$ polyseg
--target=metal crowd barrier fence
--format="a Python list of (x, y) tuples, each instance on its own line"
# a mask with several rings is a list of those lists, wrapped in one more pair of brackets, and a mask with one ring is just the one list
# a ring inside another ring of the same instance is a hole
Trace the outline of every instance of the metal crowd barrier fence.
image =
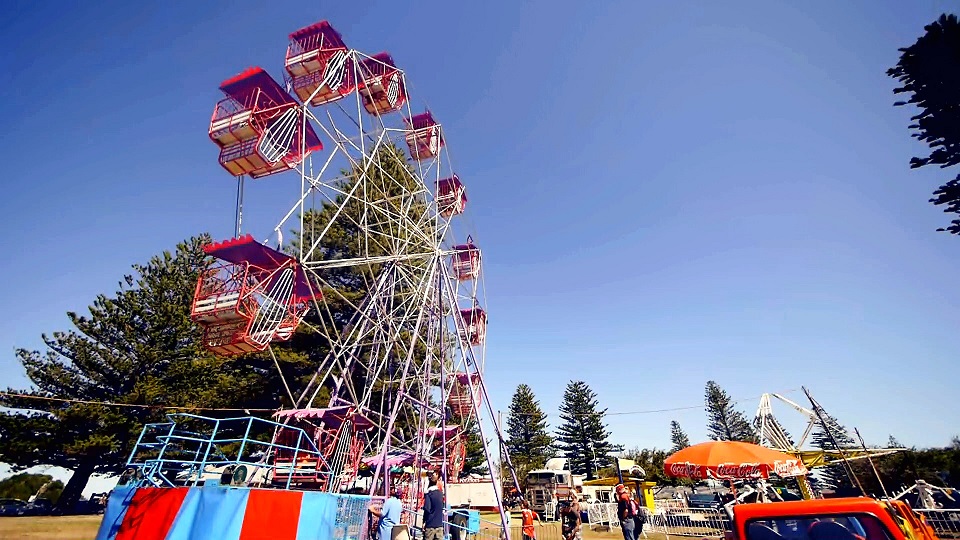
[[(592, 530), (603, 529), (619, 531), (621, 526), (618, 514), (618, 507), (617, 503), (593, 503), (587, 506), (588, 518), (589, 523), (583, 525), (588, 527)], [(644, 522), (642, 530), (634, 532), (639, 536), (647, 537), (647, 532), (653, 531), (653, 514), (647, 507), (639, 507), (644, 517)]]
[(595, 530), (600, 527), (617, 528), (620, 526), (617, 514), (617, 503), (591, 503), (587, 508), (590, 529)]
[(723, 538), (725, 531), (730, 528), (730, 520), (725, 510), (709, 508), (689, 508), (685, 500), (658, 500), (655, 505), (656, 511), (651, 513), (646, 509), (647, 514), (647, 524), (645, 529), (668, 536), (679, 536), (705, 538)]
[(960, 509), (913, 509), (916, 513), (924, 517), (926, 521), (934, 530), (940, 538), (960, 538)]
[(540, 517), (545, 521), (555, 521), (557, 514), (557, 503), (553, 502), (545, 503), (544, 515)]
[[(465, 526), (449, 521), (445, 522), (449, 526), (451, 540), (502, 540), (506, 538), (501, 522), (481, 518), (478, 529), (472, 532)], [(556, 522), (544, 522), (534, 521), (535, 536), (536, 540), (563, 540), (560, 523)], [(510, 526), (510, 539), (515, 540), (522, 540), (522, 523), (519, 513), (511, 513)], [(418, 530), (412, 535), (422, 538), (422, 531)]]

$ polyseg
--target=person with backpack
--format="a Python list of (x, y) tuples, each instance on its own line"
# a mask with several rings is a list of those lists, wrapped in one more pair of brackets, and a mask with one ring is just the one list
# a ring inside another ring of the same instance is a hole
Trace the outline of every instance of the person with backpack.
[(629, 494), (625, 488), (621, 485), (617, 485), (618, 507), (617, 511), (624, 540), (636, 540), (635, 524), (636, 510), (636, 503), (630, 499)]
[(634, 508), (634, 520), (635, 526), (634, 531), (635, 537), (639, 539), (643, 532), (643, 528), (646, 522), (647, 518), (645, 507), (640, 504), (640, 499), (639, 496), (635, 498), (631, 496), (631, 502)]

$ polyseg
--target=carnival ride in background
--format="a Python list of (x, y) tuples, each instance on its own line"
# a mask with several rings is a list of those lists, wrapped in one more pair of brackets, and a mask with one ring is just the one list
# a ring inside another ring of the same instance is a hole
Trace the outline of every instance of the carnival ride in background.
[[(125, 483), (134, 486), (171, 487), (209, 483), (381, 496), (398, 489), (403, 493), (405, 523), (422, 504), (425, 471), (434, 470), (453, 482), (463, 470), (467, 425), (477, 426), (488, 463), (497, 462), (488, 441), (501, 438), (483, 379), (487, 314), (483, 307), (482, 253), (461, 221), (468, 202), (465, 184), (453, 169), (446, 146), (446, 134), (431, 112), (413, 112), (406, 76), (386, 51), (371, 56), (349, 48), (330, 23), (323, 21), (293, 32), (286, 53), (283, 85), (259, 67), (250, 68), (220, 84), (224, 98), (215, 104), (208, 135), (219, 149), (219, 162), (237, 181), (236, 237), (206, 246), (205, 252), (217, 261), (199, 276), (191, 316), (203, 330), (203, 346), (220, 355), (268, 354), (284, 378), (272, 345), (305, 333), (319, 346), (315, 374), (296, 396), (283, 378), (289, 408), (276, 412), (270, 420), (253, 417), (215, 418), (173, 413), (167, 422), (146, 426), (130, 458)], [(299, 194), (264, 242), (243, 233), (244, 178), (262, 179), (288, 171), (300, 173)], [(500, 479), (491, 475), (504, 524)], [(283, 245), (282, 230), (294, 229), (294, 243)]]
[[(807, 395), (811, 402), (812, 409), (799, 404), (777, 393), (764, 393), (760, 399), (754, 419), (760, 445), (777, 450), (797, 457), (808, 470), (829, 465), (864, 459), (871, 459), (895, 453), (904, 450), (899, 448), (868, 448), (864, 445), (860, 449), (849, 448), (830, 450), (804, 448), (816, 426), (835, 432), (844, 431), (839, 425), (831, 425), (829, 420), (820, 416), (824, 413), (814, 410), (820, 407), (808, 392)], [(802, 415), (806, 421), (804, 432), (798, 440), (794, 441), (774, 414), (772, 405), (774, 398)], [(802, 496), (807, 499), (812, 498), (811, 487), (805, 475), (796, 477)]]

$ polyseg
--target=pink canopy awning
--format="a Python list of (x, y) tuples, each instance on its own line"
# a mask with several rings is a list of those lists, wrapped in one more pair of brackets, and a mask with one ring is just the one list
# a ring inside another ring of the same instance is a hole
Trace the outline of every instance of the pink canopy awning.
[(385, 462), (386, 467), (409, 466), (414, 464), (415, 460), (415, 456), (412, 452), (397, 450), (392, 450), (386, 454), (386, 461), (382, 453), (378, 455), (363, 458), (362, 461), (366, 466), (374, 467)]
[(355, 425), (358, 430), (365, 431), (371, 429), (375, 426), (371, 420), (355, 411), (352, 407), (342, 406), (343, 407), (294, 409), (282, 410), (274, 413), (274, 417), (278, 418), (311, 419), (317, 420), (330, 427), (337, 428), (345, 421), (349, 419)]

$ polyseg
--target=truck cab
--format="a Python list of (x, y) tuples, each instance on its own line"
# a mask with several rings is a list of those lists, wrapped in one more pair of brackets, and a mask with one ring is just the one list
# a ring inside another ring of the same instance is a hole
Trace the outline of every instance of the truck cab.
[(905, 504), (899, 501), (883, 501), (862, 497), (808, 500), (768, 503), (737, 504), (733, 508), (733, 527), (732, 536), (737, 540), (937, 540), (934, 530)]
[(544, 468), (530, 471), (525, 478), (526, 489), (525, 498), (533, 510), (548, 519), (552, 519), (556, 517), (560, 502), (569, 500), (573, 494), (581, 492), (583, 488), (583, 476), (574, 474), (569, 470), (567, 458), (553, 458), (546, 461)]
[(569, 499), (573, 491), (573, 484), (570, 471), (560, 470), (550, 470), (544, 469), (532, 471), (526, 477), (527, 488), (526, 493), (526, 498), (532, 509), (542, 515), (554, 513), (560, 501)]

